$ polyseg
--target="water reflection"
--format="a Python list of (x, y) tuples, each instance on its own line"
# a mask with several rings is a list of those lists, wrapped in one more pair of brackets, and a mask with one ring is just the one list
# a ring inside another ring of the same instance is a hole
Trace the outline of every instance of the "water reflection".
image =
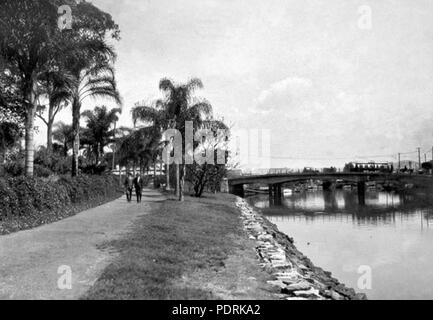
[[(317, 219), (340, 220), (351, 221), (360, 225), (379, 224), (393, 224), (404, 221), (414, 216), (420, 216), (420, 228), (428, 227), (432, 224), (433, 212), (433, 198), (428, 194), (416, 194), (400, 193), (378, 192), (370, 191), (366, 193), (365, 205), (359, 205), (358, 198), (356, 191), (348, 191), (338, 190), (336, 191), (312, 191), (299, 193), (284, 197), (281, 205), (270, 205), (268, 197), (264, 195), (250, 197), (249, 201), (253, 203), (256, 207), (263, 209), (268, 216), (273, 216), (277, 219), (285, 219), (289, 221), (300, 217), (306, 220)], [(415, 201), (416, 197), (423, 197), (423, 201)]]
[[(337, 190), (335, 191), (308, 191), (289, 195), (284, 198), (280, 206), (270, 205), (266, 194), (247, 198), (250, 203), (259, 208), (279, 229), (295, 239), (295, 243), (302, 252), (311, 258), (314, 263), (330, 271), (338, 278), (358, 291), (365, 292), (370, 299), (433, 299), (433, 251), (430, 246), (433, 242), (433, 193), (429, 192), (394, 193), (367, 191), (364, 204), (360, 206), (356, 190)], [(373, 271), (373, 286), (371, 291), (356, 287), (359, 276), (358, 268), (362, 265), (370, 266)]]

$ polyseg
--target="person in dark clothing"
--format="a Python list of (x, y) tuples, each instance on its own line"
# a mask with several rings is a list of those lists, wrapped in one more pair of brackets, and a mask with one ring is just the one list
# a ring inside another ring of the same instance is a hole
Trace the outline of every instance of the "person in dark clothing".
[(133, 182), (136, 194), (137, 199), (137, 203), (141, 202), (142, 196), (142, 194), (143, 182), (141, 177), (140, 174), (137, 173), (135, 178)]
[(132, 190), (134, 186), (134, 179), (131, 173), (128, 173), (128, 174), (125, 180), (124, 184), (126, 192), (127, 200), (129, 202), (131, 201), (132, 197)]

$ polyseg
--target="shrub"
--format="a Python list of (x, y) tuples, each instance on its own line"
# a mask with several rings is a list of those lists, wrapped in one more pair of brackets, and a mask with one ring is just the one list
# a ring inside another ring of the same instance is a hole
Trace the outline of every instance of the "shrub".
[(53, 175), (53, 173), (49, 168), (42, 166), (38, 165), (34, 165), (34, 172), (35, 176), (40, 177), (46, 177), (44, 178), (51, 176), (49, 175)]
[(12, 214), (14, 209), (18, 206), (18, 199), (16, 194), (13, 189), (9, 187), (9, 185), (7, 181), (3, 179), (0, 179), (0, 220), (3, 220), (3, 218)]
[[(72, 162), (71, 157), (66, 157), (60, 153), (56, 152), (49, 153), (45, 148), (41, 147), (36, 153), (35, 158), (35, 166), (37, 165), (44, 168), (49, 170), (53, 173), (60, 174), (60, 175), (69, 173), (71, 170), (71, 164)], [(45, 177), (45, 174), (49, 171), (41, 172), (41, 177)]]
[(163, 185), (166, 184), (166, 179), (165, 175), (158, 175), (154, 177), (154, 185), (156, 188), (160, 188), (162, 184)]
[(118, 187), (118, 180), (109, 174), (104, 176), (81, 176), (73, 178), (64, 176), (58, 179), (33, 178), (19, 177), (6, 179), (0, 179), (0, 234), (4, 234), (23, 229), (31, 228), (46, 223), (52, 222), (72, 215), (82, 210), (116, 198), (120, 193)]
[(12, 161), (10, 162), (6, 162), (4, 167), (4, 171), (7, 176), (14, 176), (12, 177), (23, 175), (24, 173), (24, 165), (22, 162), (16, 161)]
[[(55, 156), (52, 158), (46, 155), (45, 151), (37, 151), (34, 164), (34, 175), (38, 177), (42, 177), (46, 178), (55, 173), (64, 174), (69, 171), (66, 169), (61, 169), (64, 164), (65, 164), (66, 158), (62, 159), (61, 157)], [(22, 154), (16, 153), (7, 161), (4, 167), (4, 170), (7, 176), (16, 177), (24, 175), (25, 171), (24, 158)]]
[(100, 175), (107, 171), (108, 168), (106, 163), (101, 163), (103, 164), (94, 164), (83, 166), (81, 168), (82, 173), (86, 174), (99, 175)]

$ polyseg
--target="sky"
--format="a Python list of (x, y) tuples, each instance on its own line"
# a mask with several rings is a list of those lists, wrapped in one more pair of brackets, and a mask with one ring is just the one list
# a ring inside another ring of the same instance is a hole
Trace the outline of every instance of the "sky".
[[(159, 96), (158, 85), (160, 78), (167, 77), (181, 83), (193, 77), (201, 78), (205, 88), (197, 92), (197, 96), (206, 98), (213, 106), (214, 114), (232, 125), (235, 138), (238, 132), (248, 132), (250, 144), (247, 149), (244, 138), (239, 150), (252, 156), (240, 165), (244, 167), (309, 167), (340, 166), (349, 161), (396, 161), (398, 153), (406, 153), (400, 159), (418, 160), (416, 148), (420, 146), (422, 157), (432, 158), (433, 132), (433, 2), (428, 0), (409, 1), (405, 0), (266, 0), (92, 0), (95, 5), (111, 14), (120, 27), (122, 39), (115, 44), (118, 57), (116, 64), (118, 86), (123, 98), (123, 108), (120, 125), (131, 125), (131, 109), (136, 101), (149, 101)], [(264, 134), (258, 145), (263, 148), (258, 157), (253, 156), (253, 145), (257, 145), (257, 131)], [(85, 104), (85, 108), (92, 108), (97, 105), (113, 106), (110, 102), (89, 100)], [(70, 122), (70, 110), (64, 110), (57, 119)], [(37, 141), (44, 144), (45, 134), (41, 122)]]

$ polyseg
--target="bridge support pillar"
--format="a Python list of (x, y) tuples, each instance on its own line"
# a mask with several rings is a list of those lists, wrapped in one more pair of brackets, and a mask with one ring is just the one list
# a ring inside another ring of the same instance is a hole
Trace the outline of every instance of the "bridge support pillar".
[(323, 181), (322, 186), (324, 191), (328, 191), (331, 190), (332, 182), (330, 181)]
[(243, 198), (244, 196), (244, 188), (243, 184), (238, 184), (240, 185), (230, 185), (229, 187), (229, 191), (230, 193)]
[(358, 201), (359, 205), (365, 205), (365, 192), (366, 188), (365, 185), (365, 181), (359, 181), (358, 180), (357, 185)]
[(275, 205), (281, 205), (282, 201), (282, 191), (281, 184), (276, 184), (272, 185), (272, 196), (270, 192), (270, 201), (272, 201), (272, 204)]
[(268, 186), (269, 202), (269, 206), (273, 206), (274, 202), (273, 201), (273, 185), (269, 184)]

